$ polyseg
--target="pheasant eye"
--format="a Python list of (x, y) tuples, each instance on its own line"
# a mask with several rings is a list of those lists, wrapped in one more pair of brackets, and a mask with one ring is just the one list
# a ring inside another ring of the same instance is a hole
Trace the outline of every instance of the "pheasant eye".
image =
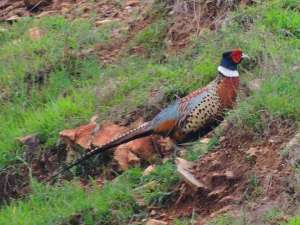
[(242, 52), (240, 51), (232, 51), (231, 56), (232, 59), (234, 63), (240, 63), (240, 62), (242, 58)]

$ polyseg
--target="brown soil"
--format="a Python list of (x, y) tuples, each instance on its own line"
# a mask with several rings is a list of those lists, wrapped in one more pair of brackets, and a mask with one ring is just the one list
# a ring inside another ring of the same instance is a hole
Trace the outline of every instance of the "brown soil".
[(66, 18), (72, 20), (80, 18), (90, 19), (96, 17), (95, 26), (101, 26), (112, 21), (120, 21), (124, 22), (124, 29), (128, 30), (128, 34), (125, 38), (120, 36), (117, 31), (113, 38), (107, 44), (103, 45), (97, 44), (93, 49), (85, 50), (77, 54), (79, 57), (83, 57), (94, 52), (104, 64), (116, 62), (119, 56), (127, 46), (127, 45), (137, 32), (141, 30), (151, 23), (152, 19), (147, 17), (142, 16), (139, 20), (131, 17), (136, 13), (139, 15), (144, 15), (149, 8), (146, 3), (141, 4), (140, 1), (130, 0), (125, 1), (121, 4), (118, 4), (117, 1), (100, 0), (92, 3), (88, 0), (62, 0), (64, 1), (55, 0), (49, 5), (45, 6), (41, 5), (34, 10), (27, 9), (22, 0), (16, 0), (12, 1), (5, 1), (0, 4), (0, 21), (14, 21), (23, 16), (31, 16), (40, 17), (52, 15), (62, 15)]
[[(105, 45), (97, 45), (93, 48), (79, 53), (80, 57), (94, 52), (98, 56), (102, 63), (107, 64), (113, 63), (118, 61), (119, 56), (127, 50), (128, 44), (138, 32), (148, 26), (153, 20), (155, 15), (149, 16), (149, 10), (151, 10), (151, 3), (147, 4), (137, 0), (128, 0), (119, 5), (116, 1), (99, 0), (93, 3), (87, 0), (53, 0), (50, 5), (41, 5), (33, 10), (26, 8), (22, 0), (17, 0), (11, 1), (5, 0), (0, 5), (0, 21), (15, 20), (23, 16), (32, 16), (41, 17), (51, 15), (62, 15), (71, 20), (79, 18), (84, 18), (89, 19), (96, 15), (95, 25), (100, 26), (104, 24), (108, 21), (120, 21), (124, 22), (124, 27), (128, 32), (127, 37), (121, 37), (118, 33)], [(229, 12), (240, 5), (252, 4), (252, 0), (240, 0), (231, 2), (224, 2), (215, 0), (206, 2), (178, 1), (175, 4), (172, 0), (168, 5), (169, 10), (169, 14), (166, 18), (169, 24), (165, 40), (167, 46), (166, 55), (171, 55), (183, 51), (190, 43), (192, 35), (201, 33), (203, 29), (209, 29), (214, 30), (221, 27)], [(132, 46), (129, 53), (130, 54), (146, 56), (145, 49), (140, 46)], [(134, 16), (136, 14), (141, 16)]]
[[(134, 37), (136, 33), (137, 33), (146, 27), (152, 22), (152, 18), (147, 18), (137, 21), (135, 21), (129, 28), (128, 32), (129, 32), (128, 36), (126, 38), (118, 37), (114, 39), (111, 40), (109, 44), (103, 45), (96, 45), (95, 48), (96, 53), (101, 62), (105, 64), (109, 64), (115, 62), (117, 62), (120, 56), (127, 48), (128, 44)], [(133, 54), (143, 54), (143, 51), (138, 51), (136, 48)]]
[(23, 197), (30, 191), (30, 189), (28, 185), (29, 183), (29, 171), (27, 167), (23, 165), (16, 165), (12, 167), (10, 167), (5, 169), (0, 172), (0, 204), (10, 201), (12, 199)]
[[(248, 132), (237, 133), (231, 126), (227, 128), (226, 136), (220, 138), (220, 144), (211, 152), (202, 157), (197, 163), (192, 172), (197, 179), (204, 184), (207, 188), (196, 192), (191, 189), (187, 184), (183, 183), (178, 187), (179, 196), (172, 207), (165, 212), (164, 219), (170, 221), (174, 218), (183, 217), (191, 218), (193, 212), (198, 217), (197, 224), (206, 224), (207, 219), (212, 218), (219, 214), (227, 212), (237, 212), (248, 204), (250, 205), (248, 209), (253, 215), (251, 217), (255, 218), (254, 214), (258, 214), (261, 207), (275, 202), (282, 202), (276, 206), (286, 208), (293, 198), (290, 192), (289, 182), (293, 174), (293, 170), (286, 160), (281, 157), (280, 151), (286, 144), (294, 133), (295, 129), (294, 125), (288, 121), (277, 120), (269, 123), (270, 130), (260, 141), (256, 141)], [(257, 220), (262, 219), (261, 216)], [(271, 204), (268, 209), (271, 209)], [(260, 224), (259, 222), (254, 224)]]
[(57, 149), (47, 151), (43, 151), (41, 154), (39, 143), (34, 143), (30, 141), (24, 144), (25, 152), (25, 158), (26, 164), (22, 163), (13, 163), (12, 165), (5, 168), (0, 171), (0, 205), (5, 202), (9, 202), (10, 200), (25, 197), (30, 191), (30, 172), (33, 177), (39, 181), (43, 181), (47, 177), (59, 168), (62, 162), (65, 158), (65, 146), (58, 146)]
[[(40, 5), (34, 9), (30, 8), (26, 8), (23, 0), (3, 0), (0, 5), (0, 20), (7, 20), (12, 17), (15, 18), (26, 16), (32, 16), (41, 17), (51, 15), (64, 15), (67, 19), (86, 18), (90, 18), (92, 13), (96, 13), (97, 19), (116, 18), (123, 19), (127, 17), (126, 11), (123, 11), (119, 5), (114, 1), (110, 1), (104, 0), (93, 3), (87, 0), (53, 0), (51, 4), (47, 5)], [(132, 5), (131, 7), (136, 7)]]
[[(208, 189), (195, 192), (186, 183), (181, 183), (176, 189), (178, 194), (172, 207), (162, 212), (157, 218), (169, 221), (179, 217), (190, 217), (194, 214), (199, 216), (196, 224), (205, 224), (206, 220), (224, 212), (237, 212), (250, 202), (249, 213), (258, 214), (258, 209), (275, 202), (288, 202), (292, 197), (288, 183), (293, 174), (292, 167), (280, 156), (280, 151), (294, 133), (294, 126), (288, 121), (278, 120), (270, 122), (263, 137), (258, 141), (252, 136), (251, 132), (238, 130), (230, 125), (226, 130), (225, 136), (220, 138), (220, 144), (211, 152), (202, 157), (193, 169), (194, 176), (205, 185)], [(80, 18), (89, 18), (94, 11), (101, 22), (106, 19), (117, 20), (126, 20), (129, 25), (127, 37), (115, 37), (105, 46), (96, 45), (93, 50), (104, 63), (116, 62), (136, 33), (148, 26), (154, 19), (149, 17), (144, 17), (129, 23), (130, 12), (129, 8), (143, 11), (141, 6), (138, 2), (131, 5), (125, 4), (123, 8), (110, 1), (99, 1), (94, 4), (87, 0), (78, 1), (74, 0), (55, 1), (51, 5), (38, 8), (35, 12), (29, 11), (25, 6), (22, 0), (5, 0), (0, 3), (0, 20), (6, 20), (13, 16), (42, 16), (56, 14), (60, 14), (70, 19)], [(168, 30), (166, 39), (167, 47), (167, 54), (173, 54), (179, 52), (189, 45), (191, 35), (199, 33), (205, 28), (213, 30), (217, 29), (224, 24), (224, 20), (230, 11), (239, 5), (252, 4), (250, 0), (233, 1), (233, 5), (225, 5), (218, 0), (198, 5), (172, 5), (170, 16), (172, 22)], [(11, 198), (21, 197), (30, 191), (28, 186), (29, 180), (29, 171), (26, 166), (22, 165), (11, 168), (7, 168), (0, 173), (0, 202), (7, 201)], [(56, 151), (50, 151), (28, 161), (32, 169), (33, 176), (41, 180), (57, 169), (64, 156), (58, 156)], [(121, 124), (128, 126), (140, 116), (144, 116), (144, 112), (138, 110), (124, 118)], [(143, 54), (143, 49), (136, 47), (132, 54)], [(36, 78), (32, 78), (31, 74), (26, 78), (32, 83), (36, 82)], [(259, 224), (259, 215), (257, 221), (253, 224)]]
[(211, 1), (177, 1), (171, 5), (172, 11), (170, 12), (171, 16), (169, 19), (171, 25), (170, 25), (166, 39), (167, 47), (166, 53), (169, 55), (175, 54), (184, 50), (190, 44), (191, 40), (191, 36), (195, 34), (198, 35), (205, 29), (214, 30), (218, 29), (223, 26), (227, 16), (229, 12), (240, 6), (250, 5), (254, 2), (251, 0), (223, 1), (213, 0)]

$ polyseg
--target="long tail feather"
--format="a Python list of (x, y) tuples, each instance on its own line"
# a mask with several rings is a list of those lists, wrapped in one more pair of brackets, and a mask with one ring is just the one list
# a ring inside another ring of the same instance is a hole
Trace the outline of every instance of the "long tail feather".
[(99, 147), (96, 147), (80, 158), (66, 167), (62, 169), (53, 175), (49, 178), (44, 181), (47, 182), (51, 180), (52, 180), (58, 176), (58, 175), (87, 160), (93, 156), (102, 152), (104, 152), (119, 145), (126, 143), (135, 139), (147, 136), (153, 132), (153, 130), (150, 122), (147, 122), (135, 129), (133, 129), (121, 135), (107, 143)]

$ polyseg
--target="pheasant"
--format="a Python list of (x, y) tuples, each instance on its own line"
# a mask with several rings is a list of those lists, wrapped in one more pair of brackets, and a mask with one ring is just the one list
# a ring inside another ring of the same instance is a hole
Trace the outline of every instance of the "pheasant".
[(176, 142), (181, 142), (190, 136), (207, 127), (211, 124), (223, 117), (225, 110), (232, 108), (235, 102), (237, 93), (239, 86), (239, 73), (236, 66), (245, 58), (250, 58), (243, 53), (241, 49), (232, 49), (234, 50), (223, 53), (222, 59), (218, 69), (218, 74), (216, 78), (205, 87), (199, 89), (184, 97), (179, 99), (164, 109), (150, 121), (144, 123), (137, 128), (131, 130), (101, 146), (93, 148), (86, 154), (54, 175), (52, 178), (95, 155), (132, 140), (154, 134), (158, 134), (164, 136), (168, 136)]

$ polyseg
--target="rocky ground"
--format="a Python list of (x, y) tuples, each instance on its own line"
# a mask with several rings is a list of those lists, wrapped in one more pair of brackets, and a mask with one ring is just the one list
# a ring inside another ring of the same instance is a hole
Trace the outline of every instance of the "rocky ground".
[[(291, 212), (295, 209), (295, 203), (298, 199), (297, 183), (292, 181), (297, 179), (292, 168), (296, 155), (285, 155), (283, 150), (287, 147), (294, 149), (292, 153), (296, 152), (299, 147), (298, 142), (294, 137), (296, 133), (296, 127), (294, 123), (288, 120), (277, 119), (268, 121), (268, 128), (259, 142), (250, 132), (235, 129), (234, 124), (223, 122), (224, 135), (219, 138), (219, 142), (214, 149), (195, 162), (179, 161), (177, 165), (178, 172), (181, 176), (181, 182), (173, 189), (172, 207), (166, 209), (154, 208), (149, 207), (152, 222), (146, 224), (172, 224), (176, 217), (184, 217), (191, 218), (194, 214), (198, 216), (193, 224), (205, 224), (207, 220), (225, 212), (239, 214), (242, 207), (250, 217), (249, 224), (260, 224), (263, 214), (277, 204)], [(146, 50), (139, 45), (128, 48), (136, 33), (148, 26), (155, 20), (155, 15), (150, 15), (147, 7), (151, 7), (151, 2), (145, 4), (137, 0), (128, 0), (121, 4), (109, 1), (79, 1), (69, 0), (48, 2), (40, 1), (5, 0), (0, 3), (0, 20), (8, 23), (12, 23), (25, 16), (41, 17), (55, 15), (61, 15), (71, 20), (82, 18), (93, 20), (95, 26), (99, 26), (116, 21), (123, 21), (127, 36), (120, 35), (120, 31), (116, 30), (114, 36), (106, 46), (96, 45), (92, 48), (82, 50), (78, 57), (84, 57), (89, 54), (94, 53), (105, 64), (117, 63), (124, 52), (140, 55), (147, 55)], [(24, 146), (26, 163), (30, 164), (31, 171), (25, 166), (16, 165), (8, 168), (0, 174), (0, 190), (1, 202), (10, 198), (24, 197), (30, 190), (28, 183), (30, 173), (41, 181), (58, 169), (61, 163), (74, 161), (79, 152), (87, 151), (91, 145), (99, 146), (111, 138), (136, 126), (149, 118), (144, 116), (138, 110), (131, 115), (130, 120), (114, 122), (98, 123), (96, 118), (92, 118), (90, 123), (73, 129), (64, 130), (60, 134), (61, 142), (60, 147), (49, 151), (41, 155), (36, 155), (40, 146), (39, 136), (30, 135), (19, 140)], [(211, 1), (198, 5), (202, 8), (202, 13), (193, 9), (190, 4), (177, 4), (167, 12), (172, 21), (168, 27), (165, 39), (167, 44), (165, 56), (179, 53), (189, 45), (191, 35), (202, 32), (206, 29), (216, 30), (225, 25), (227, 13), (235, 7), (234, 3), (226, 5), (217, 1)], [(87, 168), (88, 174), (100, 181), (104, 177), (111, 180), (115, 178), (111, 171), (123, 171), (133, 166), (139, 165), (148, 170), (152, 170), (156, 164), (172, 156), (175, 146), (167, 140), (154, 136), (150, 136), (118, 147), (110, 157), (104, 159), (108, 168), (104, 171), (94, 171)], [(243, 0), (236, 3), (242, 7), (248, 4), (252, 4), (252, 1)], [(286, 221), (286, 215), (276, 218), (275, 224)], [(76, 224), (80, 219), (80, 215), (71, 219), (71, 224)], [(158, 102), (159, 107), (165, 104), (167, 99), (161, 98)], [(210, 140), (212, 132), (198, 141)], [(31, 32), (34, 38), (40, 35), (38, 30)], [(82, 174), (82, 186), (89, 185)], [(132, 14), (138, 15), (133, 19)]]

